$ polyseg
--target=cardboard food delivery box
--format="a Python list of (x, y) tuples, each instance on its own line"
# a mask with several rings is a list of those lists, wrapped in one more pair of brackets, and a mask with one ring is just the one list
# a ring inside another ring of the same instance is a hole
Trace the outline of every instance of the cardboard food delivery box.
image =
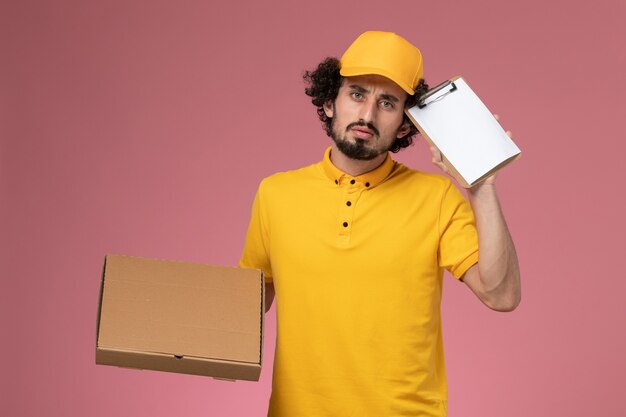
[(104, 264), (97, 327), (96, 364), (210, 376), (220, 379), (259, 381), (262, 362), (264, 315), (264, 284), (262, 272), (258, 270), (107, 254)]

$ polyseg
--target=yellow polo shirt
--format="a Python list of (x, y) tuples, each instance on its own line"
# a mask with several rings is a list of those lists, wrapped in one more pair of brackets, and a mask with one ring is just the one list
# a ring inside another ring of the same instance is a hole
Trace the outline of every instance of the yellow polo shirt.
[(371, 172), (355, 177), (345, 174), (331, 164), (329, 147), (322, 162), (297, 170), (276, 174), (262, 181), (253, 204), (251, 220), (240, 265), (262, 269), (268, 282), (273, 281), (276, 293), (277, 335), (272, 391), (268, 415), (275, 417), (320, 417), (445, 416), (447, 396), (440, 317), (443, 269), (447, 269), (458, 279), (478, 260), (478, 243), (472, 209), (457, 188), (446, 177), (411, 170), (387, 157), (383, 164)]

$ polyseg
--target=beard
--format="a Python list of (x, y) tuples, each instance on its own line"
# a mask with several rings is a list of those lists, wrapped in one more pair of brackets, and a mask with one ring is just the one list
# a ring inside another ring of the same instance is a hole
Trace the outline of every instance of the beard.
[(378, 143), (379, 137), (379, 132), (373, 124), (362, 121), (349, 124), (346, 128), (342, 136), (341, 132), (338, 132), (335, 125), (335, 119), (333, 119), (331, 126), (331, 137), (335, 143), (340, 152), (352, 159), (366, 161), (371, 160), (384, 153), (388, 152), (392, 145), (384, 149), (380, 149), (367, 145), (367, 140), (356, 138), (352, 141), (348, 139), (347, 134), (354, 126), (361, 126), (369, 128), (374, 134), (374, 138)]

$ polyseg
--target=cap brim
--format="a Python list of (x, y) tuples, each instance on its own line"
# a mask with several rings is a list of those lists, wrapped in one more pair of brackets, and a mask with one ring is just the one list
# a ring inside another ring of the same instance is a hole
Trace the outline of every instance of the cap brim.
[(408, 85), (400, 81), (392, 74), (387, 71), (383, 70), (379, 68), (367, 67), (355, 67), (343, 68), (343, 66), (340, 70), (340, 74), (345, 77), (357, 76), (364, 75), (379, 75), (389, 79), (395, 83), (411, 96), (415, 94), (415, 90)]

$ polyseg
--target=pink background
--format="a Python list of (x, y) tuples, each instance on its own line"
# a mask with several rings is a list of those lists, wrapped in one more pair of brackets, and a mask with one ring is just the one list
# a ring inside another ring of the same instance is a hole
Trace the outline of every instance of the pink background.
[[(362, 30), (394, 30), (418, 45), (425, 56), (425, 76), (432, 85), (457, 74), (463, 75), (513, 134), (525, 155), (501, 174), (499, 184), (502, 204), (518, 249), (523, 275), (523, 303), (513, 314), (490, 312), (463, 286), (447, 276), (443, 308), (450, 396), (450, 416), (618, 416), (626, 413), (623, 397), (626, 343), (624, 333), (624, 201), (623, 193), (625, 138), (626, 3), (622, 0), (573, 1), (394, 1), (230, 2), (102, 1), (2, 1), (0, 8), (0, 189), (2, 364), (0, 414), (8, 416), (107, 416), (116, 415), (185, 416), (264, 416), (269, 395), (275, 331), (273, 309), (267, 316), (265, 364), (260, 383), (226, 382), (206, 378), (95, 365), (96, 313), (103, 255), (114, 253), (233, 265), (238, 262), (255, 188), (265, 175), (318, 161), (329, 143), (303, 90), (301, 72), (316, 65), (324, 56), (339, 55)], [(397, 157), (412, 167), (433, 171), (423, 140)]]

